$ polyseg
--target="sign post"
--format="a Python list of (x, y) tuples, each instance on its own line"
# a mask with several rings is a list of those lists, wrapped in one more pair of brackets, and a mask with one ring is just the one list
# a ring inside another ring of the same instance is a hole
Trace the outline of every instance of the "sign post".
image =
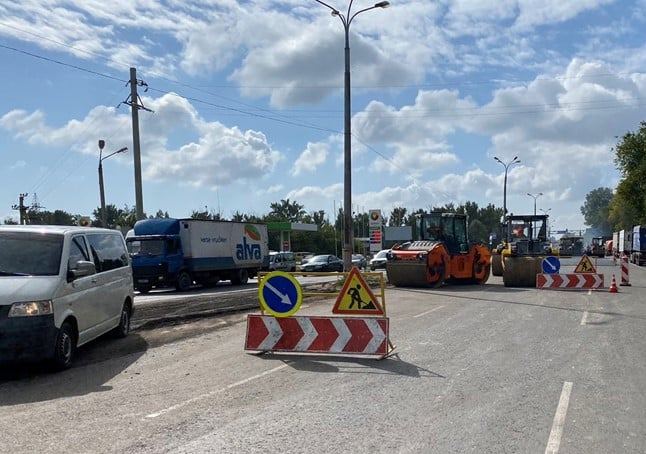
[(378, 252), (383, 249), (382, 244), (382, 227), (383, 221), (381, 211), (377, 209), (369, 210), (369, 225), (370, 247), (370, 252), (373, 253)]

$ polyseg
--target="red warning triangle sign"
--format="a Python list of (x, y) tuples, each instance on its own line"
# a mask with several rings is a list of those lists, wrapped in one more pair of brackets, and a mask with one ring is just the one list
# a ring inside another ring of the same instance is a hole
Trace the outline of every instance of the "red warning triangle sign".
[(333, 314), (379, 315), (385, 315), (383, 309), (379, 303), (357, 267), (353, 267), (346, 279), (332, 310)]
[(583, 255), (581, 259), (574, 272), (577, 273), (596, 273), (596, 269), (593, 264), (589, 257), (587, 255)]

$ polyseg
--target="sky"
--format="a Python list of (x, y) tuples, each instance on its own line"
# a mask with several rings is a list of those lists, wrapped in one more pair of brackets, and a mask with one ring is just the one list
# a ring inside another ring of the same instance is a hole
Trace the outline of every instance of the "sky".
[[(18, 217), (12, 206), (23, 192), (48, 210), (60, 209), (88, 216), (99, 205), (97, 140), (106, 140), (105, 153), (126, 147), (130, 149), (103, 162), (107, 204), (134, 205), (131, 115), (126, 104), (130, 66), (147, 85), (139, 87), (141, 100), (150, 111), (140, 111), (144, 211), (151, 215), (160, 209), (177, 218), (208, 207), (228, 218), (235, 211), (264, 215), (272, 202), (288, 198), (304, 205), (307, 211), (324, 210), (330, 214), (343, 200), (343, 28), (339, 18), (314, 0), (46, 0), (0, 0), (0, 160), (0, 217)], [(382, 209), (387, 215), (396, 205), (414, 209), (470, 201), (501, 206), (504, 170), (493, 158), (522, 160), (508, 172), (508, 211), (518, 214), (533, 212), (533, 199), (526, 194), (542, 192), (537, 208), (550, 211), (553, 229), (581, 229), (584, 223), (580, 210), (587, 192), (602, 185), (614, 188), (618, 181), (612, 149), (621, 135), (637, 129), (646, 116), (646, 0), (392, 0), (390, 8), (371, 10), (356, 16), (350, 27), (352, 87), (352, 189), (354, 210)], [(373, 5), (367, 0), (354, 0), (353, 12)], [(329, 0), (329, 4), (345, 12), (348, 1)]]

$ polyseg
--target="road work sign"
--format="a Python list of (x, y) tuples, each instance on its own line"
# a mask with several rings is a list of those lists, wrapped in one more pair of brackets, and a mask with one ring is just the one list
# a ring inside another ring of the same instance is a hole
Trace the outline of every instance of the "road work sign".
[(338, 296), (332, 311), (335, 314), (379, 315), (385, 315), (383, 309), (377, 300), (375, 296), (357, 268), (353, 267), (345, 281), (341, 291)]
[(560, 265), (561, 267), (560, 261), (557, 257), (553, 256), (549, 256), (542, 260), (542, 269), (544, 274), (558, 274), (560, 270)]
[(276, 317), (289, 317), (296, 313), (300, 308), (302, 301), (302, 290), (298, 281), (290, 274), (280, 271), (275, 271), (265, 276), (258, 288), (258, 295), (261, 307), (266, 312)]
[(596, 269), (587, 255), (583, 255), (581, 259), (574, 272), (577, 273), (596, 273)]

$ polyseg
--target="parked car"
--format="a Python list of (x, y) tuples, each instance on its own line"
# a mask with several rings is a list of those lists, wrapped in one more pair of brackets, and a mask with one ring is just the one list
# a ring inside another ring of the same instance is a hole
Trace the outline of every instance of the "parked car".
[(31, 360), (49, 359), (57, 369), (68, 368), (72, 363), (76, 348), (110, 331), (120, 337), (125, 337), (129, 332), (133, 308), (133, 280), (129, 257), (124, 239), (120, 232), (98, 228), (50, 226), (0, 226), (0, 361)]
[(369, 264), (370, 269), (373, 271), (377, 269), (385, 269), (387, 260), (387, 254), (391, 251), (389, 249), (379, 251), (370, 261)]
[(268, 271), (284, 271), (291, 272), (296, 271), (296, 262), (295, 258), (294, 253), (290, 252), (269, 252), (269, 258)]
[(343, 271), (343, 264), (342, 260), (337, 257), (333, 255), (316, 255), (306, 262), (308, 263), (301, 266), (301, 270), (307, 272), (315, 271), (324, 272), (338, 272)]
[(352, 265), (360, 269), (365, 269), (367, 266), (367, 261), (366, 257), (361, 254), (353, 254), (352, 257)]

